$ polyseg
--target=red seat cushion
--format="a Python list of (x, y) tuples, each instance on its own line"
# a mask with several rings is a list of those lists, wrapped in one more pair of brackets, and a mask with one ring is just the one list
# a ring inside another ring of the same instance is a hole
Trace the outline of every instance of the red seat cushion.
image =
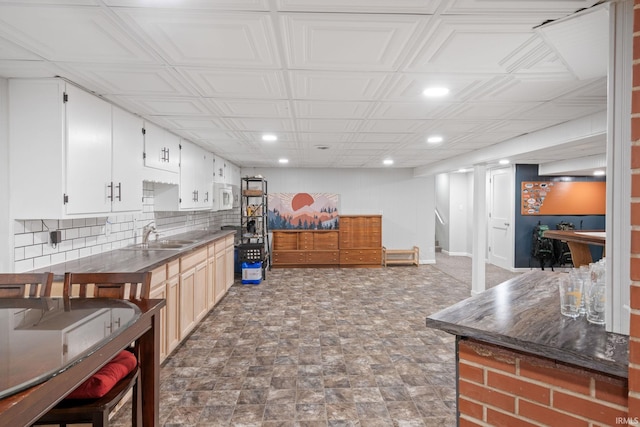
[(66, 399), (94, 399), (99, 398), (108, 393), (115, 384), (136, 368), (137, 364), (137, 359), (130, 351), (123, 350), (104, 366), (66, 397)]

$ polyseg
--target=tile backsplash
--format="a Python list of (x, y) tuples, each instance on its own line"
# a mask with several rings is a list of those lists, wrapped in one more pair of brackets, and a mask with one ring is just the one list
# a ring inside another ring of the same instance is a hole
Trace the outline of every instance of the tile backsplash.
[[(161, 238), (193, 230), (208, 228), (216, 230), (225, 225), (240, 225), (240, 208), (216, 212), (204, 211), (178, 212), (163, 212), (154, 210), (154, 183), (144, 182), (143, 209), (142, 213), (122, 213), (104, 217), (59, 220), (45, 219), (14, 220), (14, 272), (23, 272), (110, 251), (141, 241), (142, 228), (153, 221)], [(56, 245), (50, 244), (50, 231), (61, 230), (62, 241)]]

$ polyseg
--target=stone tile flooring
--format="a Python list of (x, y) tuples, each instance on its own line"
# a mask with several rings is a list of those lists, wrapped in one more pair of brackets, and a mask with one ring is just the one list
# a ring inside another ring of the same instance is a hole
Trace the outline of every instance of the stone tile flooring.
[[(455, 426), (455, 357), (453, 336), (425, 327), (426, 316), (469, 296), (469, 286), (430, 265), (368, 269), (273, 269), (260, 285), (241, 285), (238, 280), (226, 296), (197, 327), (191, 335), (168, 359), (161, 371), (160, 421), (165, 426)], [(130, 426), (130, 408), (127, 404), (112, 419), (115, 426)]]

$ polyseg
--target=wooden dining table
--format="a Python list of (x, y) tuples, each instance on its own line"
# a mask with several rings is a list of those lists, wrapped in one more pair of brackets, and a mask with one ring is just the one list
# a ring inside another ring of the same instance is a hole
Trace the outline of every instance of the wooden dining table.
[[(72, 391), (133, 342), (138, 341), (142, 402), (139, 417), (133, 417), (135, 426), (136, 418), (140, 418), (143, 426), (159, 426), (159, 349), (160, 311), (165, 305), (165, 300), (158, 299), (138, 300), (113, 300), (97, 298), (63, 300), (59, 298), (20, 298), (0, 300), (0, 345), (0, 362), (12, 366), (0, 366), (1, 375), (12, 377), (2, 379), (0, 390), (0, 426), (18, 427), (31, 425)], [(96, 338), (91, 330), (78, 330), (78, 326), (115, 307), (124, 311), (127, 307), (135, 313), (121, 323), (120, 319), (104, 329), (113, 329)], [(55, 352), (59, 346), (61, 354)]]
[(566, 241), (570, 250), (574, 267), (579, 267), (583, 265), (588, 265), (593, 261), (589, 245), (605, 246), (606, 240), (606, 232), (602, 230), (586, 230), (582, 231), (564, 230), (546, 230), (542, 237)]

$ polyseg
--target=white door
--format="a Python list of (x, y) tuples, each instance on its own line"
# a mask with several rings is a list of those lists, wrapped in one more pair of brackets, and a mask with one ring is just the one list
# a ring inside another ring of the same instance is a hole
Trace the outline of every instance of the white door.
[(112, 178), (113, 184), (113, 198), (112, 211), (117, 212), (142, 210), (142, 200), (143, 192), (142, 188), (143, 146), (144, 141), (142, 132), (143, 120), (119, 108), (113, 107), (113, 138), (112, 142), (113, 152)]
[(510, 166), (509, 168), (494, 169), (490, 171), (490, 187), (488, 240), (489, 246), (489, 262), (502, 268), (509, 269), (513, 268), (513, 254), (514, 248), (512, 234), (513, 227), (512, 220), (512, 216), (514, 202), (513, 175), (513, 171)]

